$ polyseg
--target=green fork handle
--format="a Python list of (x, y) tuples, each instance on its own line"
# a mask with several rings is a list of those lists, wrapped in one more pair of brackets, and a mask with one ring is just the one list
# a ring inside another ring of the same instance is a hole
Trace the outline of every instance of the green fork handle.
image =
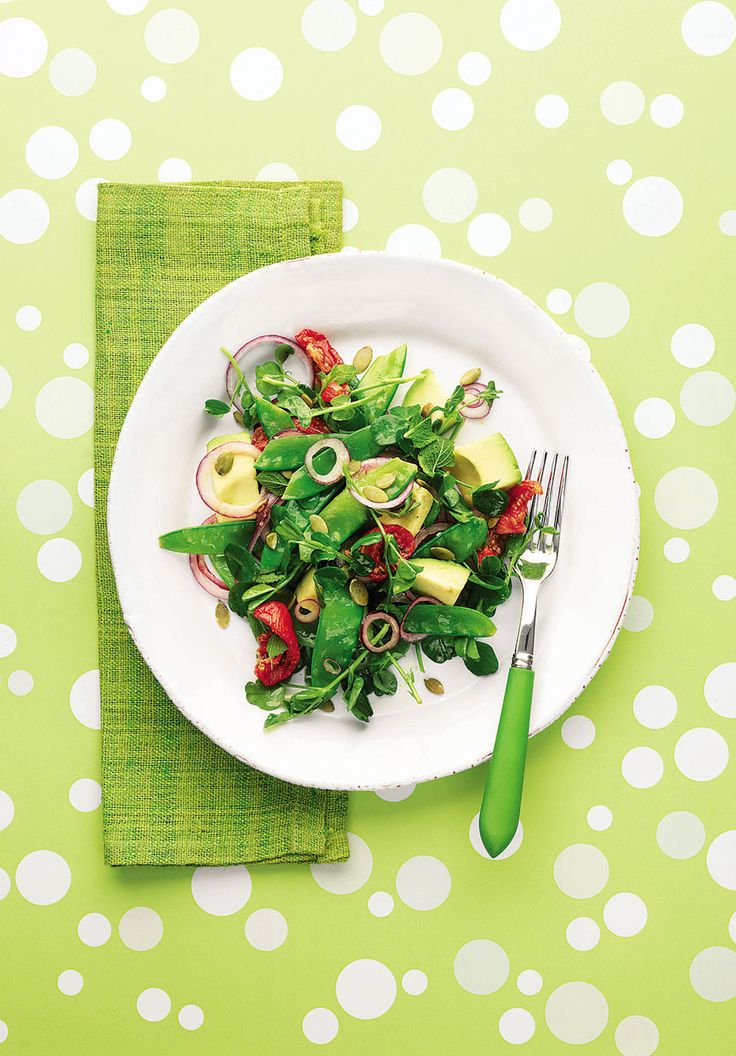
[(480, 834), (484, 846), (493, 859), (506, 849), (515, 835), (519, 821), (527, 749), (534, 678), (534, 670), (512, 667), (509, 672), (493, 753), (489, 766), (479, 819)]

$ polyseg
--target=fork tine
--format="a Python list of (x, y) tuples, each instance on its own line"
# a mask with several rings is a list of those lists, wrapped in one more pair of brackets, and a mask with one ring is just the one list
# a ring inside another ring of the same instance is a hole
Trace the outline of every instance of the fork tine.
[(548, 522), (552, 504), (552, 496), (554, 488), (556, 474), (559, 454), (555, 454), (552, 461), (545, 489), (545, 499), (542, 513), (545, 526)]
[(525, 479), (532, 479), (531, 475), (533, 471), (534, 465), (537, 455), (537, 449), (533, 450), (527, 467)]
[[(569, 463), (569, 456), (565, 456), (563, 461), (554, 520), (554, 526), (559, 533), (561, 528), (561, 523), (564, 510), (564, 504), (567, 478)], [(559, 543), (559, 534), (553, 537), (554, 548), (557, 550)]]
[[(542, 455), (541, 464), (538, 473), (533, 476), (528, 472), (526, 479), (535, 479), (541, 484), (548, 455), (546, 451)], [(533, 524), (536, 512), (538, 496), (535, 494), (529, 507), (528, 512), (528, 520), (529, 526)], [(532, 546), (536, 545), (532, 537)], [(535, 457), (537, 453), (535, 450)], [(531, 468), (532, 463), (529, 464)]]

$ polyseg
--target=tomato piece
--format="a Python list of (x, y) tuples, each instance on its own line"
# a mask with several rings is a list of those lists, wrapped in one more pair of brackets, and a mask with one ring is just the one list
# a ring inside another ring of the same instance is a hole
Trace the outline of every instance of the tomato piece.
[[(363, 545), (359, 549), (360, 553), (364, 554), (374, 561), (374, 567), (367, 577), (373, 582), (383, 582), (389, 577), (384, 558), (385, 543), (383, 539), (372, 543)], [(415, 539), (411, 532), (402, 526), (386, 523), (383, 527), (384, 532), (393, 536), (396, 542), (400, 557), (405, 559), (411, 556), (415, 548)], [(392, 571), (395, 571), (396, 565), (392, 565)]]
[(325, 335), (317, 331), (305, 328), (295, 335), (294, 341), (305, 351), (320, 373), (327, 374), (336, 365), (344, 362)]
[(489, 529), (488, 535), (482, 548), (479, 549), (476, 554), (478, 567), (484, 558), (490, 556), (501, 556), (505, 549), (505, 542), (499, 537), (496, 527)]
[[(283, 603), (276, 601), (269, 601), (257, 607), (253, 613), (254, 617), (262, 622), (269, 630), (258, 635), (255, 675), (264, 685), (273, 686), (289, 677), (299, 663), (300, 650), (289, 611)], [(272, 634), (277, 635), (285, 644), (285, 650), (277, 656), (268, 657), (268, 642)]]
[(321, 398), (324, 403), (330, 404), (337, 396), (350, 393), (349, 386), (345, 383), (338, 384), (336, 383), (330, 383), (321, 391)]
[(496, 528), (496, 532), (501, 535), (508, 534), (523, 534), (526, 530), (526, 519), (529, 505), (534, 495), (544, 493), (539, 481), (525, 480), (509, 489), (509, 504), (499, 518)]

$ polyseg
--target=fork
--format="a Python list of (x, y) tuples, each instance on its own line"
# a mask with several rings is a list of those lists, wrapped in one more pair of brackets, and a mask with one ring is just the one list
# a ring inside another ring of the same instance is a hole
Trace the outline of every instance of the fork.
[[(555, 534), (535, 531), (516, 564), (516, 573), (522, 587), (522, 604), (519, 628), (506, 686), (494, 747), (489, 766), (479, 819), (480, 834), (484, 846), (493, 859), (501, 854), (511, 842), (518, 827), (528, 740), (534, 676), (533, 666), (537, 601), (540, 588), (553, 572), (558, 557), (569, 457), (543, 453), (536, 474), (537, 451), (533, 451), (525, 478), (538, 481), (543, 487), (542, 525), (554, 527)], [(538, 496), (535, 494), (529, 509), (529, 527), (533, 526), (537, 514)], [(550, 522), (555, 492), (554, 519)], [(561, 461), (561, 470), (558, 478), (558, 466)], [(548, 460), (550, 465), (545, 478)]]

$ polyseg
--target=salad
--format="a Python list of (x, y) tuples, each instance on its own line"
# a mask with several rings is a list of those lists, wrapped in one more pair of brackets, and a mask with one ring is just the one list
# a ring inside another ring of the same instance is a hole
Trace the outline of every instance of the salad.
[[(474, 368), (466, 372), (448, 394), (431, 369), (405, 376), (406, 344), (378, 357), (365, 345), (347, 364), (324, 334), (305, 328), (292, 339), (273, 334), (254, 338), (227, 359), (226, 400), (208, 399), (204, 411), (219, 418), (232, 414), (239, 430), (211, 439), (196, 471), (196, 486), (210, 514), (202, 524), (169, 532), (158, 540), (164, 549), (187, 554), (194, 579), (216, 601), (216, 622), (227, 627), (231, 612), (249, 622), (258, 645), (254, 679), (245, 685), (246, 700), (267, 712), (266, 729), (319, 709), (331, 712), (338, 697), (355, 718), (366, 723), (373, 714), (375, 698), (395, 694), (400, 681), (419, 704), (422, 692), (443, 694), (442, 681), (426, 674), (424, 658), (440, 664), (457, 656), (478, 678), (496, 673), (499, 663), (490, 642), (496, 610), (510, 596), (510, 580), (532, 528), (547, 531), (538, 515), (530, 525), (529, 505), (542, 488), (537, 481), (523, 480), (514, 454), (501, 433), (463, 437), (487, 417), (501, 393)], [(244, 372), (255, 359), (261, 360), (247, 379)], [(393, 403), (403, 385), (402, 402)]]

